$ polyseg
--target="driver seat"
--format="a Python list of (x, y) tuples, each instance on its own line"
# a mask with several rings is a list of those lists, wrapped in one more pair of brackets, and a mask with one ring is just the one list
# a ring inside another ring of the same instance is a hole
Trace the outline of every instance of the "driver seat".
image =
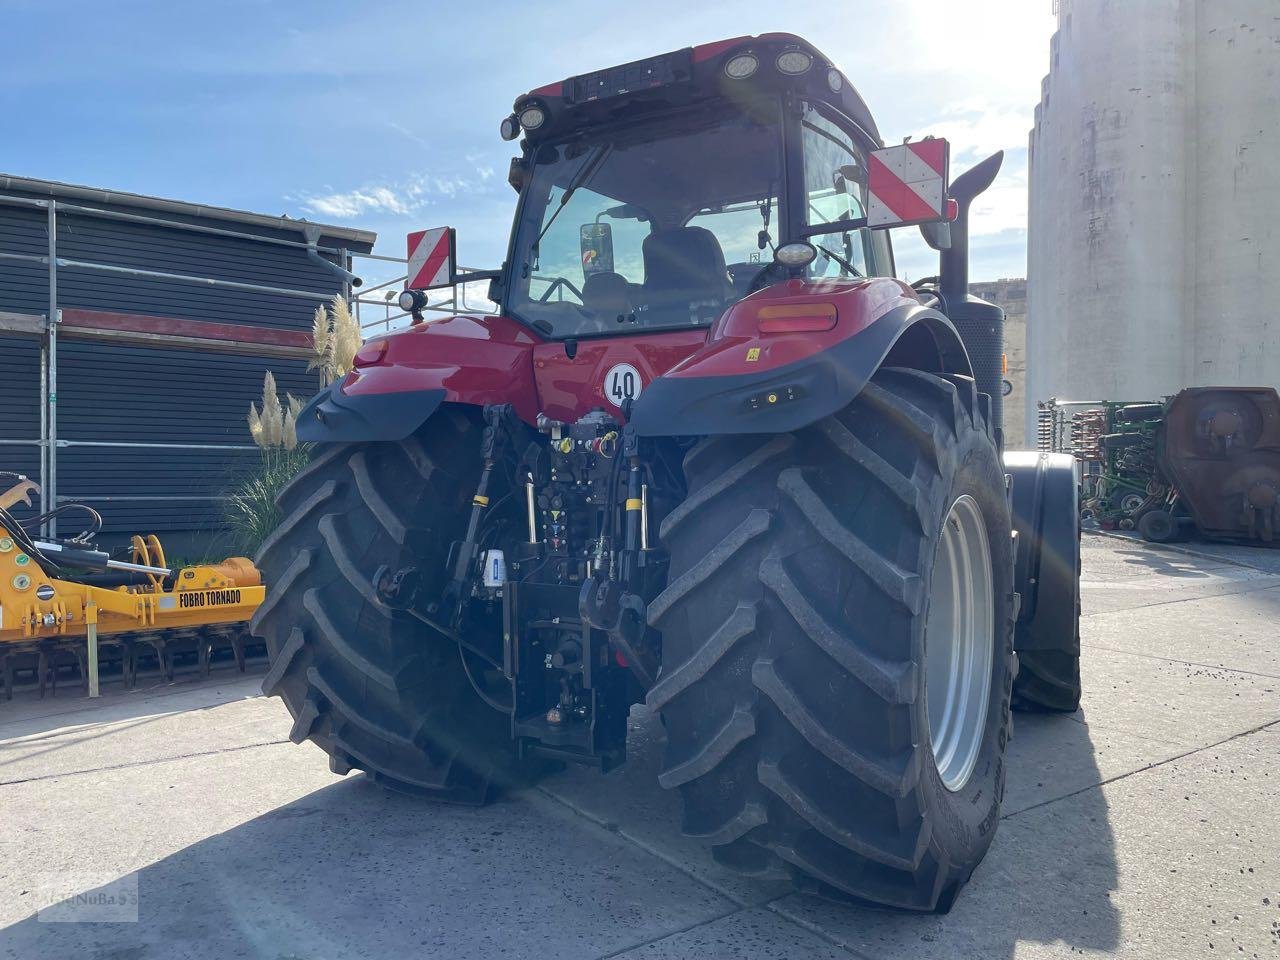
[(733, 290), (722, 249), (715, 235), (705, 228), (685, 226), (654, 233), (645, 238), (642, 249), (645, 277), (643, 286), (644, 298), (650, 309), (688, 308), (696, 321), (703, 312), (699, 307), (713, 307), (717, 314), (732, 296)]

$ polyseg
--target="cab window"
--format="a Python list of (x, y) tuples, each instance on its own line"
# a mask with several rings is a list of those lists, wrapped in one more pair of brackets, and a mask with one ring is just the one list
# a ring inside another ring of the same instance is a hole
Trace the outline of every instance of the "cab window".
[(512, 251), (512, 273), (503, 308), (547, 337), (565, 338), (635, 329), (653, 330), (708, 325), (748, 290), (757, 272), (772, 259), (759, 249), (759, 235), (768, 214), (776, 242), (782, 173), (782, 143), (779, 102), (770, 97), (744, 106), (717, 102), (640, 122), (603, 127), (583, 137), (537, 147), (523, 195)]
[(763, 200), (728, 205), (701, 211), (689, 220), (687, 225), (708, 230), (716, 237), (724, 254), (728, 272), (737, 297), (745, 296), (762, 270), (772, 262), (771, 247), (776, 230), (778, 204), (776, 198), (770, 197)]
[(651, 231), (648, 221), (635, 218), (640, 214), (615, 199), (586, 188), (576, 189), (561, 209), (564, 188), (555, 185), (551, 190), (543, 225), (556, 215), (556, 223), (541, 240), (530, 281), (531, 295), (552, 302), (581, 303), (581, 289), (586, 279), (596, 273), (610, 272), (620, 275), (628, 284), (641, 284), (644, 278), (643, 243)]
[[(805, 223), (810, 226), (865, 217), (866, 212), (866, 156), (850, 136), (811, 106), (806, 105), (802, 119), (802, 148), (804, 167), (805, 205)], [(812, 276), (856, 278), (883, 274), (880, 252), (872, 231), (862, 228), (811, 235), (808, 239), (818, 250), (818, 256), (810, 268)]]

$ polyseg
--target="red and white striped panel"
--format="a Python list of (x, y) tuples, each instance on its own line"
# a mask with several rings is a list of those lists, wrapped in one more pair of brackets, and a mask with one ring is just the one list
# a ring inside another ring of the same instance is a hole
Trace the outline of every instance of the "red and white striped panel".
[(447, 226), (408, 234), (407, 240), (408, 256), (408, 275), (405, 289), (428, 289), (451, 285), (453, 275), (453, 230)]
[(880, 227), (913, 224), (945, 219), (949, 145), (945, 139), (935, 138), (877, 150), (870, 154), (868, 173), (868, 227)]

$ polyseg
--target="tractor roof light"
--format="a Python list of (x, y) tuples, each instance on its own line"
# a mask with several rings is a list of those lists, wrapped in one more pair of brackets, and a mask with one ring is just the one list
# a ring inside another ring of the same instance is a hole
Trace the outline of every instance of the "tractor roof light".
[(520, 133), (520, 126), (517, 118), (514, 114), (502, 119), (500, 126), (500, 136), (505, 141), (510, 141), (516, 139)]
[(724, 72), (728, 78), (738, 80), (749, 78), (755, 74), (759, 65), (758, 58), (752, 53), (742, 53), (731, 58), (725, 63)]
[(830, 330), (835, 327), (838, 316), (835, 304), (827, 302), (803, 303), (768, 305), (760, 307), (756, 312), (757, 329), (764, 334), (811, 332), (820, 332)]
[(801, 50), (787, 50), (780, 54), (776, 61), (776, 67), (782, 74), (797, 76), (805, 73), (812, 67), (813, 59), (811, 55)]
[(842, 90), (844, 83), (844, 78), (838, 69), (831, 67), (827, 73), (827, 84), (832, 93), (838, 93)]
[(541, 106), (536, 105), (532, 105), (523, 109), (519, 115), (519, 124), (527, 131), (531, 131), (539, 128), (546, 122), (546, 113)]

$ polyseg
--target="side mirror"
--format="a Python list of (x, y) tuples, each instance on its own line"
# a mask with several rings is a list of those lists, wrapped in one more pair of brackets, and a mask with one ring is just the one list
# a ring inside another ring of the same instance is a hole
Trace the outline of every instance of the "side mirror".
[(945, 139), (929, 138), (923, 140), (874, 151), (870, 153), (867, 178), (868, 199), (867, 227), (880, 229), (948, 220), (949, 144)]
[(611, 225), (604, 223), (581, 224), (580, 231), (580, 239), (581, 261), (584, 278), (600, 273), (614, 273), (614, 258)]
[(859, 164), (841, 165), (837, 170), (834, 179), (834, 185), (836, 193), (848, 193), (848, 184), (852, 183), (866, 189), (868, 177), (866, 169)]
[(951, 224), (947, 221), (933, 221), (920, 224), (919, 229), (922, 236), (928, 246), (936, 252), (951, 248)]

